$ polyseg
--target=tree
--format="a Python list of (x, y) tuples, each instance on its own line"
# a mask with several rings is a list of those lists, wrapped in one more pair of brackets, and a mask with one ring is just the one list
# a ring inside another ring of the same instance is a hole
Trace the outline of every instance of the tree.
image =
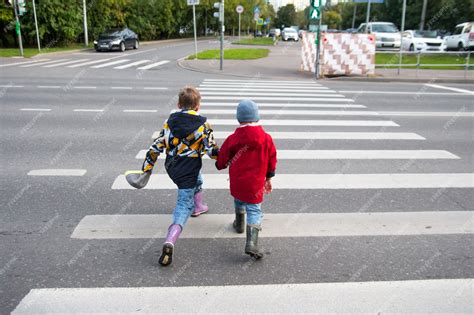
[(330, 11), (325, 11), (323, 15), (322, 24), (324, 24), (328, 25), (328, 28), (333, 29), (339, 29), (342, 19), (341, 15), (335, 10), (328, 10)]
[(281, 27), (283, 26), (288, 27), (296, 24), (296, 13), (295, 6), (292, 4), (288, 4), (285, 6), (280, 7), (277, 13), (277, 17), (275, 23), (276, 27)]

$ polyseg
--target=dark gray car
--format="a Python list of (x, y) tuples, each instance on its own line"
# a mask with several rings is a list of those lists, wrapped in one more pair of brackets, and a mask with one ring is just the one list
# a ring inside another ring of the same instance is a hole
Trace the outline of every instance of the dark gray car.
[(94, 41), (94, 48), (98, 51), (109, 51), (117, 49), (123, 52), (128, 48), (138, 49), (139, 43), (138, 35), (132, 31), (128, 28), (117, 28), (113, 29), (110, 29), (100, 35), (97, 41)]

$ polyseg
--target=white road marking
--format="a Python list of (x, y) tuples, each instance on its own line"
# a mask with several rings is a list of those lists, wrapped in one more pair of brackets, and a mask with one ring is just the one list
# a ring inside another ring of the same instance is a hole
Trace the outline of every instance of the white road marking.
[(166, 87), (144, 87), (144, 90), (168, 90), (168, 88)]
[(88, 61), (90, 59), (77, 59), (79, 60), (75, 60), (59, 63), (57, 63), (52, 65), (42, 66), (45, 68), (49, 68), (61, 66), (67, 65), (80, 62)]
[(0, 88), (22, 88), (25, 86), (19, 85), (0, 85)]
[(137, 68), (139, 70), (148, 70), (159, 66), (162, 65), (169, 63), (171, 61), (165, 60), (161, 61), (155, 63), (149, 64), (149, 65)]
[[(326, 237), (359, 236), (405, 235), (473, 234), (474, 230), (472, 211), (433, 211), (431, 212), (406, 212), (334, 213), (291, 213), (277, 214), (265, 213), (263, 220), (264, 231), (259, 235), (263, 237)], [(148, 238), (164, 238), (169, 225), (172, 221), (172, 215), (147, 214), (141, 215), (133, 215), (89, 215), (84, 217), (73, 231), (71, 238), (80, 239), (125, 239)], [(244, 238), (245, 234), (236, 234), (231, 224), (235, 218), (235, 214), (208, 214), (197, 220), (190, 220), (180, 238)]]
[(221, 87), (199, 87), (198, 90), (203, 91), (226, 91), (233, 92), (237, 91), (256, 92), (279, 92), (286, 91), (292, 93), (304, 93), (317, 92), (336, 93), (336, 92), (327, 88), (320, 87), (316, 87), (304, 89), (295, 89), (290, 87), (286, 88), (282, 87), (278, 88), (251, 88), (239, 87), (241, 88), (233, 87), (229, 87), (225, 88)]
[[(470, 173), (430, 173), (408, 174), (342, 174), (280, 174), (273, 179), (273, 189), (320, 189), (324, 190), (329, 189), (408, 189), (431, 188), (474, 188), (474, 174)], [(229, 189), (228, 174), (203, 174), (204, 182), (205, 189)], [(153, 174), (150, 179), (147, 185), (144, 189), (153, 189), (157, 190), (176, 189), (176, 186), (166, 174)], [(124, 175), (119, 175), (115, 180), (112, 186), (113, 190), (130, 189), (135, 189), (127, 183)]]
[(27, 175), (32, 176), (83, 176), (87, 171), (84, 169), (40, 169), (36, 170), (32, 170), (27, 173)]
[(106, 63), (93, 66), (90, 68), (99, 69), (97, 68), (102, 68), (118, 64), (122, 63), (127, 62), (130, 60), (128, 59), (119, 59), (121, 60), (117, 60), (109, 62)]
[(72, 88), (77, 89), (95, 89), (98, 87), (92, 86), (75, 86)]
[(249, 98), (255, 101), (260, 100), (286, 101), (301, 101), (314, 102), (318, 101), (331, 102), (354, 102), (354, 100), (345, 98), (341, 95), (341, 96), (337, 95), (333, 95), (330, 97), (319, 97), (321, 98), (313, 97), (309, 98), (303, 97), (253, 97), (231, 96), (204, 96), (203, 99), (204, 101), (209, 100), (237, 100), (239, 101), (246, 98)]
[[(347, 104), (318, 104), (296, 103), (260, 103), (259, 101), (258, 106), (261, 107), (270, 107), (293, 108), (293, 107), (300, 108), (356, 108), (360, 108), (362, 109), (367, 107), (363, 105)], [(218, 102), (214, 103), (206, 102), (201, 102), (201, 106), (204, 107), (208, 106), (213, 107), (232, 107), (237, 108), (238, 102)]]
[(151, 60), (138, 60), (140, 61), (133, 62), (125, 65), (114, 67), (114, 69), (125, 69), (135, 66), (145, 63), (149, 62)]
[(19, 110), (24, 111), (43, 111), (47, 112), (52, 110), (49, 108), (22, 108)]
[(59, 89), (62, 87), (60, 86), (37, 86), (37, 88), (50, 89)]
[(255, 96), (285, 96), (290, 97), (294, 96), (295, 97), (299, 96), (310, 97), (345, 97), (340, 94), (330, 94), (336, 92), (332, 91), (321, 91), (318, 93), (276, 93), (272, 92), (268, 93), (252, 92), (244, 92), (240, 91), (232, 92), (212, 92), (202, 91), (201, 94), (203, 97), (217, 95), (225, 95), (223, 96), (235, 95), (244, 97), (245, 96), (249, 98), (253, 98)]
[(66, 66), (69, 68), (75, 68), (90, 65), (99, 63), (108, 61), (114, 59), (112, 58), (107, 58), (105, 59), (95, 60), (78, 64), (70, 65), (72, 66)]
[(377, 113), (381, 114), (379, 115), (394, 116), (405, 116), (426, 117), (474, 117), (474, 112), (420, 112), (400, 112), (386, 111), (382, 111)]
[(59, 59), (57, 60), (53, 60), (44, 62), (28, 64), (29, 65), (21, 65), (20, 67), (24, 68), (37, 66), (41, 66), (50, 64), (57, 63), (69, 60), (71, 59)]
[(449, 90), (461, 93), (472, 95), (474, 95), (474, 91), (472, 91), (464, 89), (450, 87), (434, 84), (425, 84), (425, 86), (431, 87), (433, 88)]
[(284, 89), (316, 89), (314, 88), (323, 89), (327, 89), (320, 86), (310, 85), (297, 85), (275, 84), (237, 84), (239, 83), (233, 84), (208, 84), (204, 83), (199, 85), (200, 88), (219, 88), (217, 87), (224, 88), (234, 88), (237, 90), (239, 90), (247, 88), (256, 88), (277, 89), (279, 88)]
[(124, 113), (156, 113), (157, 111), (158, 110), (145, 109), (147, 110), (139, 109), (135, 109), (133, 110), (123, 110)]
[(450, 93), (437, 93), (427, 92), (405, 91), (370, 91), (358, 90), (360, 91), (354, 90), (341, 90), (337, 92), (339, 93), (346, 94), (376, 94), (397, 95), (409, 95), (416, 96), (414, 95), (436, 96), (467, 96), (472, 94)]
[(155, 314), (167, 305), (175, 306), (179, 313), (188, 314), (310, 314), (426, 314), (434, 313), (441, 314), (472, 314), (472, 295), (473, 279), (436, 279), (431, 280), (380, 281), (362, 282), (314, 283), (293, 283), (253, 285), (157, 287), (54, 288), (32, 289), (13, 311), (12, 315), (29, 314), (128, 314), (140, 312), (140, 314)]
[[(273, 139), (298, 140), (426, 140), (425, 138), (415, 133), (403, 132), (268, 132), (272, 137)], [(217, 139), (224, 139), (233, 133), (231, 132), (214, 132), (214, 137)], [(158, 130), (152, 134), (152, 139), (156, 139), (159, 135)]]
[(311, 81), (285, 80), (241, 80), (221, 79), (204, 79), (204, 82), (211, 82), (215, 83), (215, 82), (219, 83), (228, 82), (243, 84), (248, 83), (246, 84), (261, 83), (273, 83), (278, 84), (276, 83), (287, 84), (304, 84), (317, 85), (321, 85), (313, 81)]
[(111, 89), (116, 90), (131, 90), (134, 88), (130, 87), (111, 87)]
[[(451, 159), (459, 159), (461, 158), (445, 150), (278, 150), (277, 153), (278, 160), (350, 160), (373, 160), (377, 159), (386, 160), (416, 160)], [(135, 159), (143, 160), (145, 157), (148, 150), (140, 150), (135, 157)], [(160, 154), (159, 159), (165, 159), (165, 154)], [(209, 159), (208, 155), (204, 155), (203, 159)]]
[(77, 112), (102, 112), (105, 110), (103, 109), (75, 109), (72, 111)]
[[(329, 111), (321, 110), (317, 111), (313, 110), (259, 110), (259, 115), (271, 115), (275, 116), (282, 115), (293, 115), (297, 116), (301, 115), (308, 116), (379, 116), (379, 112), (369, 111), (359, 111), (341, 110)], [(236, 110), (220, 109), (201, 109), (199, 113), (206, 114), (233, 115), (236, 115)]]
[(51, 60), (49, 59), (37, 59), (39, 60), (27, 61), (17, 62), (13, 63), (1, 64), (0, 67), (5, 67), (21, 65), (31, 64), (35, 63), (39, 63), (41, 62)]
[[(259, 122), (263, 125), (268, 126), (331, 126), (354, 127), (399, 127), (399, 125), (392, 121), (368, 120), (288, 120), (284, 119), (266, 120), (264, 119)], [(234, 119), (210, 119), (209, 121), (212, 126), (224, 125), (227, 126), (233, 126), (238, 127), (238, 122)]]

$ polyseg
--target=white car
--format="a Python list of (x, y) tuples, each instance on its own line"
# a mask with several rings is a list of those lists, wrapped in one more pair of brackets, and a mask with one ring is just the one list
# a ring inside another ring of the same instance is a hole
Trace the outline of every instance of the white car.
[[(401, 40), (401, 34), (397, 28), (393, 23), (387, 22), (368, 22), (368, 33), (375, 35), (376, 43), (376, 49), (380, 50), (391, 49), (395, 49), (400, 48)], [(357, 31), (359, 33), (367, 33), (367, 28), (366, 23), (362, 23), (359, 27)]]
[(436, 31), (419, 31), (409, 30), (402, 33), (402, 50), (415, 51), (419, 51), (423, 52), (430, 51), (441, 52), (446, 50), (446, 46), (444, 40), (439, 36), (438, 36)]
[(465, 22), (467, 23), (458, 24), (455, 29), (452, 35), (447, 36), (444, 38), (447, 46), (447, 50), (465, 50), (474, 48), (474, 30), (473, 26), (474, 22)]
[(291, 39), (295, 41), (297, 41), (299, 40), (299, 36), (297, 31), (295, 29), (291, 28), (284, 28), (281, 34), (283, 41), (287, 41)]

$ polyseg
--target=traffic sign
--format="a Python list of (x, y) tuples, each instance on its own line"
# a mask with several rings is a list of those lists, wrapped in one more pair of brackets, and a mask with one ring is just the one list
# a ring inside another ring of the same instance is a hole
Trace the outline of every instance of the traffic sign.
[(257, 18), (257, 25), (263, 25), (264, 23), (264, 19), (263, 18), (259, 18), (258, 20)]
[(254, 14), (259, 14), (261, 11), (259, 6), (255, 6), (254, 9)]
[(187, 0), (187, 4), (190, 5), (199, 5), (200, 0)]
[(242, 14), (244, 11), (244, 7), (242, 5), (238, 5), (236, 8), (236, 12), (239, 14)]
[(310, 12), (309, 19), (312, 20), (319, 19), (321, 14), (320, 13), (320, 8), (318, 7), (312, 7), (310, 8)]
[(258, 13), (254, 13), (254, 20), (256, 21), (260, 18), (260, 14)]

